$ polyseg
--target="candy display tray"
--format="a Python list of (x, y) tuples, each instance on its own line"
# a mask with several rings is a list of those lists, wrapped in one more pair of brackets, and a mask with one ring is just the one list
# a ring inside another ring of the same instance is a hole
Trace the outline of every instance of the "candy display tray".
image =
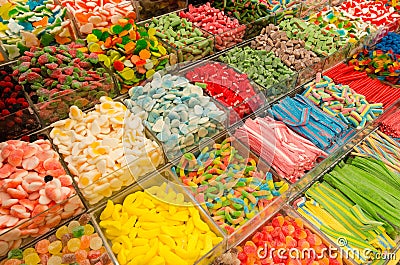
[(6, 52), (3, 48), (0, 40), (0, 56), (1, 56), (5, 59), (1, 61), (0, 62), (0, 66), (5, 65), (10, 61)]
[[(107, 96), (113, 98), (117, 97), (119, 95), (117, 82), (114, 75), (110, 72), (111, 71), (100, 62), (96, 67), (102, 67), (108, 76), (96, 81), (87, 82), (89, 84), (77, 89), (61, 90), (55, 95), (51, 95), (48, 100), (41, 102), (34, 102), (32, 98), (29, 94), (29, 84), (23, 85), (27, 99), (39, 118), (43, 127), (49, 126), (52, 123), (64, 119), (68, 117), (69, 109), (72, 105), (76, 105), (83, 111), (88, 110), (98, 103), (101, 96)], [(47, 88), (43, 88), (43, 93), (48, 92)]]
[[(155, 172), (144, 179), (139, 183), (134, 184), (127, 189), (114, 196), (110, 199), (115, 203), (122, 203), (127, 196), (135, 192), (143, 191), (153, 186), (160, 186), (165, 182), (167, 185), (167, 190), (171, 189), (175, 192), (184, 194), (185, 202), (191, 203), (199, 211), (201, 219), (206, 223), (215, 234), (223, 239), (220, 243), (216, 245), (205, 255), (197, 260), (195, 264), (198, 265), (207, 265), (226, 250), (226, 238), (220, 228), (214, 224), (214, 222), (204, 210), (201, 206), (197, 204), (193, 197), (189, 194), (187, 194), (185, 189), (177, 181), (173, 176), (164, 172), (167, 170), (164, 166), (159, 172)], [(91, 213), (96, 222), (96, 226), (99, 228), (100, 216), (105, 207), (105, 205), (92, 209)], [(116, 265), (120, 264), (114, 254), (112, 253), (111, 257)], [(106, 240), (105, 245), (110, 249), (111, 244), (110, 240)], [(101, 232), (102, 234), (104, 230), (99, 229)]]
[(188, 4), (188, 0), (153, 0), (155, 1), (149, 0), (142, 0), (136, 1), (130, 0), (137, 5), (138, 14), (138, 21), (140, 21), (148, 19), (168, 13), (178, 11), (186, 8)]
[[(0, 118), (0, 142), (7, 141), (5, 140), (15, 139), (27, 134), (31, 133), (41, 128), (41, 124), (39, 119), (30, 105), (29, 107), (20, 110), (9, 114), (9, 115)], [(0, 65), (0, 70), (12, 71), (12, 67), (14, 66), (14, 62), (9, 62), (1, 66)], [(25, 94), (24, 97), (27, 101), (29, 103), (28, 97)]]
[[(293, 208), (286, 204), (283, 204), (265, 219), (261, 220), (261, 222), (252, 225), (252, 229), (244, 236), (239, 240), (232, 244), (228, 250), (241, 245), (247, 241), (252, 239), (256, 232), (260, 231), (264, 226), (271, 222), (273, 218), (279, 214), (283, 216), (289, 216), (293, 218), (302, 220), (305, 228), (311, 230), (315, 234), (321, 238), (323, 243), (328, 247), (332, 247), (332, 250), (337, 250), (338, 248), (334, 249), (335, 245), (332, 241), (317, 229), (313, 224), (309, 223), (306, 219), (296, 212)], [(332, 251), (334, 256), (337, 256), (339, 260), (345, 264), (351, 264), (349, 260), (345, 259), (346, 258), (341, 255), (340, 251)]]
[(308, 17), (309, 15), (313, 13), (317, 13), (325, 8), (331, 4), (331, 2), (330, 0), (326, 0), (320, 1), (310, 2), (313, 3), (307, 6), (305, 2), (308, 2), (305, 0), (301, 0), (301, 10), (299, 13), (299, 17), (303, 19)]
[[(50, 232), (83, 213), (87, 212), (87, 209), (82, 201), (79, 189), (77, 187), (75, 182), (72, 177), (73, 182), (72, 184), (75, 191), (75, 194), (57, 204), (50, 206), (47, 210), (39, 212), (34, 216), (27, 219), (22, 219), (18, 222), (13, 227), (0, 229), (0, 242), (4, 248), (4, 243), (8, 244), (8, 250), (6, 248), (2, 249), (8, 251), (0, 254), (0, 258), (4, 258), (7, 252), (13, 248), (21, 247), (25, 247), (33, 242), (35, 242)], [(49, 140), (53, 151), (57, 152), (49, 137), (45, 128), (28, 136), (32, 142), (38, 138)], [(72, 209), (76, 212), (70, 216), (63, 213), (63, 207), (68, 207), (68, 209)], [(60, 158), (60, 162), (67, 175), (71, 176), (65, 166), (64, 161)], [(43, 222), (51, 223), (52, 228), (48, 228), (44, 226)], [(71, 208), (71, 204), (75, 204), (75, 207)], [(37, 233), (34, 233), (35, 229), (37, 229)], [(0, 217), (4, 217), (3, 213)]]
[[(261, 91), (261, 87), (253, 81), (248, 78), (247, 79), (254, 90), (255, 95), (249, 98), (247, 98), (242, 102), (234, 107), (229, 106), (225, 103), (219, 100), (219, 98), (213, 98), (214, 100), (219, 102), (226, 110), (228, 114), (228, 122), (227, 126), (228, 128), (237, 122), (251, 114), (255, 112), (267, 104), (267, 100), (264, 95)], [(183, 75), (186, 76), (189, 72), (193, 71), (197, 68), (201, 67), (205, 67), (211, 64), (220, 64), (221, 68), (226, 66), (232, 69), (239, 74), (244, 74), (232, 67), (223, 63), (221, 63), (209, 60), (201, 60), (195, 64), (182, 69), (179, 71), (179, 75)], [(215, 72), (210, 76), (214, 80), (203, 80), (203, 82), (212, 82), (227, 88), (231, 88), (227, 85), (230, 81), (223, 78), (216, 80), (214, 79), (220, 77), (219, 73)], [(242, 107), (246, 107), (249, 106), (250, 113), (246, 112), (242, 113), (237, 113), (241, 111)], [(202, 82), (199, 80), (195, 80), (191, 83)], [(212, 97), (207, 90), (204, 92), (211, 97)]]
[[(210, 55), (214, 54), (215, 50), (215, 39), (214, 35), (196, 26), (192, 22), (192, 26), (194, 30), (200, 30), (205, 39), (192, 42), (194, 43), (186, 44), (182, 47), (177, 47), (169, 42), (166, 38), (156, 37), (165, 45), (162, 45), (166, 47), (169, 54), (175, 54), (178, 63), (194, 61), (198, 60)], [(152, 22), (153, 18), (138, 22), (138, 26), (142, 26), (147, 28)], [(179, 17), (180, 10), (155, 17), (153, 19), (160, 19), (161, 17), (168, 16), (171, 14), (177, 15)]]
[[(337, 165), (342, 161), (346, 160), (352, 156), (351, 152), (355, 146), (363, 142), (365, 138), (369, 136), (372, 133), (378, 130), (378, 128), (375, 128), (368, 133), (368, 135), (365, 135), (362, 140), (355, 145), (349, 149), (347, 151), (343, 150), (342, 154), (334, 161), (320, 174), (315, 178), (308, 182), (308, 184), (302, 187), (300, 191), (296, 193), (293, 193), (293, 195), (287, 203), (292, 210), (298, 214), (294, 205), (295, 201), (305, 196), (305, 192), (314, 184), (317, 182), (324, 182), (324, 175), (329, 172)], [(400, 249), (400, 237), (395, 238), (396, 246), (391, 249), (390, 253), (394, 253)], [(346, 264), (353, 264), (351, 265), (359, 264), (352, 258), (350, 252), (350, 255), (345, 256), (346, 260)], [(335, 248), (339, 249), (342, 254), (343, 252), (342, 247), (336, 242), (334, 242), (333, 245)], [(311, 226), (315, 227), (313, 224), (302, 216), (300, 217)], [(382, 264), (387, 265), (392, 261), (389, 259)], [(329, 238), (324, 233), (320, 231), (320, 232), (324, 237)], [(319, 231), (316, 227), (315, 229)]]
[[(257, 84), (259, 88), (266, 98), (267, 101), (272, 101), (280, 96), (289, 92), (295, 88), (298, 76), (297, 72), (292, 70), (293, 74), (285, 80), (275, 83), (268, 87), (253, 80), (249, 77), (250, 80)], [(246, 41), (235, 46), (231, 47), (232, 48), (224, 51), (224, 52), (216, 54), (206, 59), (212, 61), (221, 62), (219, 58), (220, 56), (224, 55), (228, 52), (233, 48), (237, 47), (239, 48), (243, 48), (250, 45), (250, 41)], [(245, 73), (238, 69), (236, 70), (240, 73)], [(233, 67), (231, 68), (237, 69), (229, 64), (226, 65)]]

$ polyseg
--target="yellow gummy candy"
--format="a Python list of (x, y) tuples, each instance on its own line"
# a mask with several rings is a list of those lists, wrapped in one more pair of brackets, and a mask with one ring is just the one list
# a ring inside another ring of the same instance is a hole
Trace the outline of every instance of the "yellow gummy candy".
[(156, 31), (156, 29), (155, 28), (151, 28), (148, 30), (148, 34), (150, 37), (155, 35)]
[(121, 218), (120, 212), (122, 209), (122, 205), (120, 204), (116, 204), (114, 207), (114, 209), (112, 215), (112, 219), (116, 221), (122, 221), (120, 220)]
[(152, 213), (144, 214), (139, 217), (139, 221), (144, 222), (165, 222), (165, 218), (162, 216), (153, 212), (155, 213)]
[(188, 235), (192, 233), (194, 229), (194, 227), (193, 218), (191, 218), (187, 221), (186, 226), (185, 233)]
[(166, 234), (172, 237), (183, 237), (184, 235), (183, 231), (178, 228), (174, 226), (161, 226), (161, 231)]
[(86, 38), (86, 39), (88, 43), (94, 42), (98, 42), (99, 41), (97, 37), (93, 34), (89, 34)]
[(154, 257), (154, 258), (150, 260), (149, 265), (165, 265), (165, 259), (159, 256), (158, 256)]
[(125, 249), (121, 249), (117, 256), (117, 258), (118, 262), (122, 265), (125, 265), (127, 263), (126, 254), (125, 255), (126, 251)]
[(162, 243), (166, 245), (172, 249), (174, 249), (176, 246), (174, 239), (170, 236), (169, 235), (161, 234), (159, 235), (158, 236), (158, 237)]
[(143, 246), (141, 246), (133, 247), (129, 252), (127, 256), (127, 260), (132, 260), (135, 256), (140, 255), (145, 255), (150, 249), (151, 248), (147, 245)]
[[(170, 211), (171, 215), (170, 219), (172, 220), (179, 221), (188, 221), (189, 219), (189, 212), (185, 211), (180, 211), (180, 212), (172, 214)], [(177, 208), (175, 207), (174, 207), (175, 209)]]
[(141, 229), (139, 229), (138, 233), (138, 237), (141, 238), (146, 238), (150, 239), (154, 238), (154, 236), (160, 233), (160, 229), (156, 228), (158, 229), (145, 230)]
[(125, 250), (129, 250), (132, 249), (132, 243), (128, 236), (122, 235), (124, 236), (120, 236), (114, 239), (113, 242), (117, 242), (121, 243), (123, 247)]
[(112, 246), (112, 250), (114, 254), (118, 254), (122, 248), (122, 244), (121, 244), (117, 242), (113, 242)]
[(141, 238), (136, 238), (132, 240), (131, 239), (132, 245), (132, 246), (136, 247), (137, 246), (143, 246), (149, 244), (149, 239)]
[(168, 247), (162, 245), (161, 244), (159, 248), (160, 256), (161, 256), (165, 259), (166, 263), (166, 264), (173, 265), (187, 265), (187, 262), (177, 255), (169, 250)]
[[(144, 265), (145, 263), (143, 261), (143, 257), (144, 259), (145, 255), (137, 255), (139, 256), (134, 256), (128, 264), (129, 265)], [(129, 257), (128, 258), (129, 260)]]
[(146, 252), (144, 259), (143, 257), (143, 262), (144, 264), (148, 264), (157, 254), (157, 253), (159, 246), (159, 242), (157, 238), (153, 238), (155, 239), (150, 240), (150, 246), (151, 246), (150, 250)]
[(176, 249), (175, 247), (175, 253), (183, 259), (185, 260), (196, 259), (198, 257), (199, 251), (197, 250), (191, 251), (187, 251), (181, 248), (177, 247)]
[(143, 229), (148, 230), (152, 229), (161, 228), (162, 224), (161, 222), (141, 222), (137, 224)]
[(107, 204), (105, 208), (102, 212), (100, 216), (100, 220), (105, 220), (111, 217), (113, 213), (114, 209), (114, 204), (110, 199), (109, 201), (108, 199)]

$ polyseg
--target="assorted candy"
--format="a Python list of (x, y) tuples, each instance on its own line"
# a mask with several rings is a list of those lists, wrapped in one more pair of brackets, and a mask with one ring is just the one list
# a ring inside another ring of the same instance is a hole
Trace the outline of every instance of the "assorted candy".
[(239, 23), (237, 19), (228, 17), (223, 12), (218, 9), (211, 7), (209, 1), (207, 3), (198, 7), (194, 7), (191, 5), (188, 6), (188, 12), (181, 11), (179, 14), (181, 18), (185, 18), (189, 21), (193, 22), (195, 26), (199, 27), (204, 30), (210, 32), (216, 36), (216, 40), (215, 47), (218, 50), (223, 50), (242, 42), (245, 32), (246, 26)]
[[(317, 264), (338, 265), (342, 264), (339, 257), (330, 257), (328, 253), (323, 252), (329, 248), (324, 242), (322, 238), (307, 227), (302, 219), (294, 216), (278, 214), (265, 224), (258, 229), (248, 240), (236, 247), (237, 255), (241, 265), (262, 264)], [(300, 253), (305, 249), (309, 250), (311, 254), (293, 258), (290, 256), (296, 256), (295, 249)], [(272, 248), (281, 249), (287, 249), (286, 253), (278, 253), (278, 251), (271, 251)]]
[(332, 32), (328, 30), (322, 28), (312, 23), (307, 22), (297, 18), (282, 21), (279, 25), (279, 28), (284, 31), (285, 31), (289, 39), (302, 40), (305, 42), (304, 47), (308, 50), (315, 52), (319, 56), (324, 57), (329, 56), (333, 54), (346, 44), (346, 42), (341, 40), (340, 35), (336, 32)]
[(297, 71), (313, 66), (315, 64), (320, 63), (321, 59), (313, 52), (305, 49), (305, 45), (306, 43), (302, 40), (290, 40), (285, 32), (278, 29), (280, 28), (272, 24), (264, 28), (259, 36), (257, 36), (255, 40), (251, 42), (251, 48), (259, 50), (265, 50), (268, 52), (274, 52), (275, 56), (282, 60), (285, 65)]
[(153, 29), (147, 30), (141, 27), (137, 27), (132, 19), (119, 19), (107, 29), (100, 30), (95, 28), (86, 38), (89, 51), (98, 54), (99, 61), (104, 63), (105, 66), (110, 67), (116, 72), (121, 81), (123, 88), (120, 93), (126, 93), (129, 88), (150, 77), (157, 71), (176, 63), (176, 55), (172, 54), (170, 59), (166, 49), (163, 45), (154, 35), (157, 32)]
[(25, 249), (14, 249), (9, 252), (7, 257), (4, 261), (3, 265), (16, 264), (25, 264), (29, 265), (34, 264), (47, 264), (51, 265), (62, 264), (91, 264), (106, 265), (113, 264), (110, 257), (107, 252), (99, 235), (95, 233), (95, 229), (89, 222), (91, 216), (84, 214), (78, 220), (74, 220), (69, 223), (58, 228), (55, 234), (50, 235), (47, 239), (43, 239), (37, 242), (34, 247), (30, 247)]
[(50, 135), (67, 165), (73, 175), (86, 200), (91, 204), (97, 203), (105, 197), (110, 197), (114, 191), (118, 191), (123, 187), (130, 185), (141, 176), (154, 170), (163, 163), (162, 151), (156, 142), (147, 138), (144, 133), (144, 128), (139, 117), (130, 114), (122, 103), (113, 101), (106, 97), (100, 97), (100, 104), (95, 105), (95, 110), (85, 113), (76, 106), (70, 107), (69, 118), (53, 123)]
[(194, 26), (192, 22), (190, 22), (185, 18), (180, 18), (176, 13), (171, 13), (157, 18), (153, 18), (150, 23), (146, 23), (145, 26), (156, 30), (155, 36), (156, 36), (170, 45), (171, 49), (168, 51), (177, 53), (178, 58), (178, 62), (191, 61), (198, 60), (213, 53), (213, 48), (214, 44), (213, 37), (208, 33)]
[(208, 212), (216, 223), (223, 228), (226, 233), (231, 234), (235, 229), (244, 224), (258, 213), (268, 206), (273, 199), (279, 196), (287, 190), (289, 186), (285, 181), (277, 181), (270, 172), (264, 172), (258, 168), (257, 161), (250, 157), (243, 157), (238, 150), (232, 144), (233, 138), (227, 138), (219, 144), (214, 144), (211, 148), (205, 147), (197, 157), (191, 153), (184, 154), (175, 170), (182, 183), (187, 186), (197, 201), (202, 204), (205, 203)]
[[(322, 109), (322, 110), (330, 115), (338, 118), (345, 123), (357, 128), (357, 129), (365, 127), (366, 123), (378, 117), (383, 112), (382, 103), (370, 104), (363, 95), (355, 93), (348, 85), (335, 84), (329, 77), (325, 76), (317, 75), (316, 80), (306, 85), (303, 94), (303, 96), (307, 98)], [(348, 78), (339, 78), (336, 79), (339, 84), (343, 80), (348, 81)]]
[(23, 87), (13, 79), (11, 66), (6, 66), (1, 68), (0, 69), (0, 141), (11, 139), (28, 133), (33, 130), (40, 127), (38, 119), (29, 108), (29, 104), (24, 94)]
[(358, 252), (349, 252), (359, 264), (373, 260), (374, 255), (366, 255), (364, 249), (368, 249), (373, 253), (381, 253), (389, 250), (397, 245), (393, 240), (396, 234), (396, 228), (399, 224), (398, 211), (395, 206), (399, 204), (399, 200), (400, 182), (399, 175), (392, 172), (386, 168), (383, 162), (370, 158), (355, 157), (339, 164), (329, 173), (324, 176), (324, 182), (317, 182), (305, 192), (308, 199), (302, 198), (296, 201), (297, 211), (317, 227), (330, 238), (346, 250), (358, 248)]
[(330, 152), (328, 149), (333, 145), (335, 141), (341, 138), (353, 133), (352, 130), (347, 130), (347, 125), (339, 119), (331, 116), (315, 106), (315, 104), (302, 95), (297, 94), (294, 98), (287, 97), (281, 100), (270, 109), (268, 111), (271, 117), (286, 124), (290, 128), (302, 136), (308, 139), (319, 148), (325, 151)]
[(349, 41), (351, 43), (355, 43), (365, 37), (377, 30), (375, 26), (364, 22), (359, 19), (351, 19), (339, 11), (335, 8), (325, 8), (325, 9), (317, 13), (311, 15), (308, 20), (322, 28), (331, 32), (337, 32), (340, 36), (341, 40), (345, 41)]
[(204, 255), (208, 253), (214, 246), (221, 242), (222, 238), (215, 234), (201, 216), (198, 208), (186, 202), (183, 194), (175, 192), (172, 188), (168, 188), (165, 182), (160, 186), (154, 186), (141, 191), (134, 192), (126, 196), (122, 204), (118, 204), (108, 200), (106, 207), (101, 212), (99, 224), (110, 243), (120, 265), (133, 264), (170, 264), (185, 265), (193, 264)]
[(137, 16), (136, 11), (130, 0), (61, 0), (61, 5), (67, 8), (74, 17), (79, 31), (81, 35), (90, 34), (93, 29), (100, 29), (106, 28), (114, 24), (120, 19), (127, 18), (135, 20)]
[(395, 172), (400, 173), (399, 162), (400, 158), (399, 154), (400, 144), (392, 138), (379, 130), (369, 135), (369, 136), (361, 143), (355, 147), (351, 154), (356, 156), (365, 157), (370, 157), (374, 158), (383, 162), (387, 167)]
[(278, 174), (293, 183), (303, 176), (305, 172), (313, 168), (317, 162), (319, 158), (323, 158), (327, 156), (325, 152), (316, 147), (313, 143), (297, 134), (290, 129), (282, 122), (276, 121), (268, 116), (264, 118), (247, 119), (242, 127), (238, 128), (233, 135), (242, 141), (246, 141), (252, 150), (262, 158), (271, 164)]
[(32, 47), (44, 47), (55, 44), (64, 44), (69, 43), (75, 39), (72, 22), (67, 14), (67, 10), (59, 5), (53, 0), (25, 0), (19, 1), (3, 0), (0, 7), (0, 37), (3, 47), (6, 51), (9, 59), (12, 60), (22, 55)]
[(377, 26), (386, 26), (393, 23), (397, 23), (400, 17), (400, 13), (396, 12), (395, 8), (385, 5), (384, 1), (379, 1), (357, 0), (347, 0), (340, 5), (339, 10), (345, 15), (352, 19), (360, 19), (365, 22)]
[[(2, 162), (0, 164), (0, 191), (1, 203), (0, 226), (2, 235), (0, 241), (0, 255), (4, 255), (11, 248), (16, 248), (20, 246), (23, 238), (32, 237), (37, 237), (48, 232), (62, 221), (78, 214), (83, 210), (83, 206), (74, 188), (72, 178), (66, 173), (59, 160), (59, 156), (52, 148), (51, 143), (47, 140), (40, 139), (31, 143), (17, 140), (11, 140), (0, 143), (0, 158)], [(25, 223), (22, 227), (19, 225)]]
[(265, 90), (267, 95), (277, 95), (281, 94), (280, 91), (274, 91), (274, 85), (276, 86), (280, 83), (287, 84), (289, 88), (285, 87), (287, 91), (293, 84), (293, 78), (295, 81), (295, 73), (289, 68), (277, 57), (272, 52), (268, 52), (264, 50), (255, 50), (247, 46), (242, 48), (236, 47), (233, 48), (223, 55), (219, 56), (219, 61), (220, 61), (238, 69), (240, 71), (247, 74), (249, 78), (261, 85), (263, 90)]
[(394, 85), (400, 85), (400, 54), (394, 54), (392, 50), (385, 52), (377, 49), (371, 50), (364, 49), (360, 52), (352, 56), (354, 57), (349, 61), (349, 65), (354, 66), (354, 69), (358, 71), (364, 71), (370, 76), (379, 80), (387, 82)]
[(388, 107), (399, 99), (400, 95), (400, 90), (388, 85), (383, 83), (376, 79), (373, 79), (366, 75), (365, 73), (354, 70), (354, 66), (349, 66), (343, 63), (339, 63), (338, 65), (323, 73), (334, 81), (339, 84), (338, 79), (342, 85), (347, 85), (356, 92), (365, 96), (366, 100), (371, 103), (382, 103), (384, 107)]
[(204, 88), (205, 92), (228, 108), (232, 108), (233, 112), (229, 119), (231, 123), (236, 121), (250, 114), (255, 111), (261, 106), (263, 105), (263, 98), (259, 95), (257, 90), (248, 78), (247, 74), (243, 74), (224, 64), (216, 62), (211, 62), (209, 63), (205, 63), (187, 72), (185, 75), (189, 80)]
[(114, 89), (113, 77), (102, 67), (98, 65), (99, 59), (97, 53), (88, 53), (86, 47), (82, 44), (76, 43), (72, 43), (68, 45), (52, 46), (41, 48), (33, 47), (24, 53), (24, 56), (20, 57), (14, 69), (13, 75), (24, 88), (37, 109), (39, 114), (46, 124), (65, 118), (70, 106), (76, 105), (82, 108), (87, 108), (92, 106), (98, 101), (101, 96), (107, 96), (114, 97), (117, 93)]
[(153, 75), (152, 81), (143, 86), (133, 87), (129, 92), (130, 98), (124, 100), (125, 104), (132, 113), (139, 116), (144, 122), (148, 129), (151, 130), (162, 143), (169, 158), (171, 159), (182, 156), (181, 151), (186, 152), (205, 137), (211, 137), (222, 131), (226, 116), (225, 111), (219, 109), (210, 97), (203, 95), (203, 91), (201, 87), (192, 84), (184, 77), (167, 74), (162, 77), (159, 72)]

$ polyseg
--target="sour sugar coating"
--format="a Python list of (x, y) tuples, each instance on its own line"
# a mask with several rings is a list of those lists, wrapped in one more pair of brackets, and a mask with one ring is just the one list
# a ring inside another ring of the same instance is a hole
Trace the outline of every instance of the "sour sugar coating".
[(161, 16), (160, 18), (154, 18), (147, 23), (144, 24), (145, 27), (153, 28), (157, 31), (154, 35), (169, 44), (171, 52), (176, 51), (178, 58), (178, 62), (191, 61), (198, 60), (213, 53), (214, 45), (213, 36), (207, 32), (196, 27), (185, 18), (180, 18), (177, 14), (172, 13)]
[[(4, 254), (10, 248), (20, 247), (21, 239), (31, 236), (36, 237), (45, 234), (52, 228), (59, 224), (61, 220), (69, 218), (81, 212), (83, 208), (83, 206), (73, 186), (71, 177), (67, 175), (60, 162), (58, 154), (52, 149), (51, 143), (47, 140), (38, 140), (31, 143), (15, 140), (0, 143), (0, 166), (0, 188), (1, 208), (0, 222), (1, 234), (12, 228), (16, 228), (3, 235), (0, 241), (0, 253)], [(23, 227), (18, 227), (18, 224), (28, 221)]]
[(178, 165), (174, 170), (184, 185), (186, 185), (197, 201), (201, 204), (205, 204), (208, 212), (217, 224), (224, 229), (226, 233), (230, 234), (237, 228), (244, 224), (262, 210), (275, 198), (279, 196), (287, 190), (289, 186), (285, 181), (276, 181), (270, 172), (264, 172), (259, 169), (256, 161), (252, 158), (246, 158), (241, 155), (237, 149), (231, 145), (232, 138), (227, 138), (219, 144), (214, 144), (212, 148), (205, 147), (197, 157), (191, 153), (187, 153), (183, 155)]
[(24, 56), (20, 57), (14, 69), (13, 75), (24, 88), (37, 109), (39, 114), (46, 124), (53, 122), (66, 117), (70, 106), (76, 105), (82, 108), (87, 108), (94, 105), (101, 96), (107, 96), (114, 97), (117, 93), (114, 88), (113, 79), (106, 69), (98, 64), (99, 58), (96, 53), (89, 53), (85, 45), (81, 42), (66, 45), (52, 46), (41, 48), (34, 47), (24, 53)]
[(74, 17), (78, 25), (79, 32), (84, 35), (91, 33), (93, 29), (100, 29), (107, 28), (122, 18), (129, 18), (135, 20), (137, 16), (136, 12), (130, 0), (120, 0), (122, 1), (114, 0), (90, 0), (86, 1), (82, 0), (64, 0), (60, 2), (64, 6), (69, 10)]
[(210, 97), (203, 95), (203, 88), (192, 84), (184, 77), (167, 74), (162, 77), (158, 71), (153, 76), (152, 81), (143, 86), (132, 87), (129, 92), (130, 98), (123, 100), (130, 111), (144, 120), (144, 124), (150, 129), (163, 144), (168, 157), (171, 159), (179, 157), (187, 150), (206, 137), (211, 137), (222, 131), (226, 116), (225, 112), (219, 109)]
[(241, 25), (236, 18), (231, 18), (225, 15), (223, 11), (212, 7), (208, 1), (206, 4), (196, 7), (190, 4), (188, 7), (188, 12), (181, 11), (179, 14), (180, 17), (185, 18), (189, 21), (194, 23), (194, 25), (206, 31), (210, 32), (216, 36), (216, 42), (215, 46), (217, 50), (222, 50), (230, 47), (242, 42), (246, 27), (245, 25)]
[(110, 197), (113, 192), (131, 184), (139, 177), (154, 170), (158, 166), (163, 163), (162, 151), (156, 142), (146, 138), (140, 118), (128, 112), (123, 104), (106, 97), (100, 97), (100, 104), (95, 104), (95, 110), (85, 113), (76, 106), (70, 107), (69, 118), (53, 123), (50, 136), (62, 155), (83, 194), (90, 204), (95, 204), (105, 197)]
[(121, 265), (132, 264), (165, 264), (188, 265), (193, 264), (200, 258), (211, 250), (216, 245), (221, 242), (222, 238), (215, 234), (201, 216), (199, 210), (192, 205), (187, 203), (182, 193), (177, 193), (171, 189), (167, 189), (165, 181), (161, 186), (154, 186), (147, 189), (129, 194), (124, 200), (122, 204), (115, 204), (109, 200), (101, 215), (99, 224), (105, 234), (106, 238), (111, 241), (112, 249)]
[[(289, 215), (278, 214), (256, 231), (248, 240), (236, 247), (237, 255), (241, 265), (260, 264), (283, 264), (287, 265), (292, 264), (315, 264), (338, 265), (343, 264), (340, 257), (334, 257), (336, 253), (332, 253), (331, 258), (326, 251), (328, 247), (320, 236), (309, 229), (304, 223), (301, 218), (295, 218)], [(286, 250), (286, 252), (270, 251), (274, 247)], [(301, 255), (307, 249), (309, 254)]]
[(34, 46), (39, 47), (44, 47), (49, 45), (69, 43), (75, 39), (72, 22), (68, 16), (66, 8), (61, 7), (52, 0), (44, 0), (34, 1), (36, 0), (21, 1), (3, 0), (0, 9), (0, 36), (10, 61), (24, 54), (25, 51)]
[[(94, 227), (90, 224), (82, 224), (75, 220), (61, 227), (47, 239), (43, 239), (37, 242), (34, 247), (27, 248), (23, 250), (19, 249), (14, 249), (9, 252), (4, 264), (3, 265), (21, 264), (34, 265), (38, 264), (45, 265), (76, 264), (82, 264), (87, 265), (91, 264), (104, 265), (112, 264), (111, 259), (103, 245), (103, 241), (95, 231)], [(74, 232), (77, 230), (85, 232), (79, 233)], [(55, 238), (50, 241), (50, 237), (55, 237)], [(63, 238), (68, 238), (67, 240), (63, 240)]]

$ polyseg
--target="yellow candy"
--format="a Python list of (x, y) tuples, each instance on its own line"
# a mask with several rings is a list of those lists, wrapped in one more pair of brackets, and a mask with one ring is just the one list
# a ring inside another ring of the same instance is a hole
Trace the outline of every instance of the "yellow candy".
[(122, 210), (122, 205), (120, 204), (116, 204), (118, 205), (115, 205), (112, 215), (112, 219), (116, 221), (120, 221), (121, 222), (120, 218), (121, 219), (120, 211)]
[(24, 258), (25, 264), (30, 265), (34, 265), (38, 264), (41, 260), (38, 254), (36, 253), (31, 253), (27, 255)]
[(147, 230), (139, 229), (138, 233), (138, 237), (150, 239), (155, 237), (154, 236), (160, 233), (160, 229), (156, 228), (156, 229)]
[(148, 31), (148, 35), (151, 37), (155, 35), (156, 31), (156, 29), (154, 28), (150, 28)]
[(94, 231), (95, 231), (93, 226), (89, 224), (86, 224), (84, 227), (84, 234), (86, 235), (90, 235), (94, 233)]
[(160, 46), (159, 44), (158, 49), (161, 54), (162, 55), (166, 55), (167, 53), (166, 49), (161, 45)]
[(166, 263), (166, 264), (173, 265), (187, 265), (188, 263), (180, 257), (174, 253), (170, 251), (168, 247), (161, 245), (159, 247), (159, 254), (165, 259)]
[(98, 55), (99, 61), (103, 62), (106, 67), (110, 67), (111, 66), (111, 62), (109, 57), (103, 54), (100, 54)]
[(166, 245), (172, 249), (174, 249), (176, 246), (174, 239), (171, 236), (167, 235), (161, 234), (159, 235), (158, 236), (158, 237), (162, 243)]
[(89, 34), (86, 38), (86, 39), (88, 43), (94, 42), (98, 42), (99, 41), (97, 37), (93, 34)]
[(27, 255), (34, 253), (36, 253), (36, 250), (33, 248), (28, 248), (23, 251), (23, 255), (24, 259)]
[(149, 265), (165, 265), (165, 261), (164, 258), (160, 257), (161, 256), (158, 256), (154, 257), (154, 258), (150, 260)]
[(126, 253), (125, 255), (126, 251), (125, 249), (121, 249), (118, 254), (117, 257), (118, 262), (122, 265), (123, 265), (127, 264)]
[(100, 220), (105, 220), (110, 217), (112, 216), (114, 209), (114, 204), (110, 199), (109, 201), (108, 199), (107, 204), (105, 208), (102, 212), (100, 216)]
[(144, 238), (136, 238), (131, 241), (132, 242), (132, 246), (141, 246), (149, 244), (149, 240)]
[(56, 233), (55, 234), (58, 239), (61, 239), (63, 235), (69, 233), (68, 228), (68, 227), (64, 225), (64, 226), (61, 227), (57, 229)]
[(122, 244), (115, 242), (113, 242), (112, 249), (113, 253), (118, 254), (122, 248)]

